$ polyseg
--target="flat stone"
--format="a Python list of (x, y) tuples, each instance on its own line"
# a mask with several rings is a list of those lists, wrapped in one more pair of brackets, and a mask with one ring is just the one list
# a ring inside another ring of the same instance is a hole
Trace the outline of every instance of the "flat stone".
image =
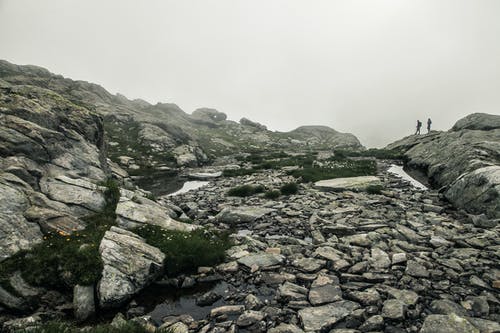
[(303, 287), (298, 285), (287, 281), (278, 288), (278, 300), (288, 302), (293, 301), (302, 301), (307, 299), (308, 288)]
[(449, 315), (430, 315), (426, 317), (421, 329), (419, 333), (480, 333), (480, 330), (471, 324), (466, 318), (460, 317), (455, 314), (451, 314)]
[(73, 305), (75, 318), (79, 321), (84, 321), (89, 318), (95, 314), (94, 285), (86, 286), (75, 285), (73, 293)]
[(396, 320), (401, 320), (405, 318), (406, 308), (406, 304), (399, 300), (395, 299), (390, 299), (385, 301), (382, 310), (382, 316), (389, 319)]
[(298, 315), (301, 321), (303, 329), (306, 331), (320, 331), (325, 330), (349, 315), (355, 310), (359, 308), (359, 304), (351, 301), (340, 301), (333, 303), (316, 307), (310, 307), (299, 310)]
[(282, 323), (277, 326), (268, 330), (267, 332), (270, 333), (303, 333), (304, 331), (298, 327), (292, 324), (288, 324)]
[(274, 209), (260, 207), (246, 206), (241, 206), (239, 207), (226, 207), (220, 212), (216, 215), (216, 219), (220, 222), (225, 223), (232, 225), (242, 223), (247, 223), (252, 222), (274, 211)]
[(300, 259), (294, 260), (292, 264), (300, 270), (304, 272), (310, 273), (315, 272), (319, 270), (325, 266), (326, 262), (327, 261), (319, 259), (311, 258), (302, 258)]
[(336, 192), (348, 190), (365, 190), (369, 186), (373, 186), (382, 185), (380, 178), (373, 176), (361, 176), (359, 177), (338, 178), (334, 179), (322, 180), (314, 183), (314, 187), (321, 190), (327, 191), (331, 191)]
[(421, 277), (426, 278), (430, 276), (430, 274), (426, 267), (419, 263), (413, 260), (411, 260), (407, 262), (405, 273), (413, 277)]
[(211, 310), (210, 315), (211, 317), (215, 317), (223, 315), (230, 315), (241, 314), (245, 310), (245, 306), (243, 305), (228, 305), (226, 306), (222, 306), (215, 308)]
[(262, 252), (264, 253), (247, 255), (237, 260), (238, 263), (248, 268), (253, 269), (255, 266), (258, 269), (264, 269), (282, 264), (284, 260), (283, 256), (275, 254)]
[(244, 327), (252, 325), (263, 320), (266, 316), (267, 315), (263, 312), (250, 310), (247, 310), (240, 315), (237, 320), (236, 323), (239, 327)]
[(320, 274), (316, 280), (314, 280), (309, 291), (308, 297), (309, 301), (312, 305), (320, 305), (337, 301), (342, 300), (342, 291), (338, 283), (338, 279), (327, 275)]

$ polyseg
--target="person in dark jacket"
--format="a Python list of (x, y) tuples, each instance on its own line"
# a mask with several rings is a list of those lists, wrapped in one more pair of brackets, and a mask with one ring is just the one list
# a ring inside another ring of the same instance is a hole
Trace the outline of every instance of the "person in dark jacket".
[(427, 123), (427, 132), (428, 134), (431, 130), (431, 126), (432, 122), (430, 118), (428, 118)]
[(417, 123), (415, 135), (420, 134), (420, 131), (422, 126), (422, 122), (419, 121), (421, 120), (417, 120)]

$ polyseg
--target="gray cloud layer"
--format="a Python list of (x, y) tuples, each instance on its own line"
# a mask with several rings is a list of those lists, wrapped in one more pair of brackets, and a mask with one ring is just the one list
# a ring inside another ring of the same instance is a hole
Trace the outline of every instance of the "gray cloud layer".
[(306, 124), (320, 124), (357, 135), (366, 146), (381, 146), (412, 132), (417, 118), (424, 121), (431, 116), (437, 129), (448, 129), (459, 117), (474, 112), (500, 113), (500, 1), (496, 0), (212, 0), (143, 1), (103, 0), (0, 0), (0, 58), (21, 64), (36, 64), (69, 77), (99, 83), (112, 92), (120, 92), (130, 98), (142, 98), (152, 102), (174, 102), (188, 112), (204, 106), (217, 108), (236, 120), (244, 116), (266, 124), (273, 130), (287, 130)]

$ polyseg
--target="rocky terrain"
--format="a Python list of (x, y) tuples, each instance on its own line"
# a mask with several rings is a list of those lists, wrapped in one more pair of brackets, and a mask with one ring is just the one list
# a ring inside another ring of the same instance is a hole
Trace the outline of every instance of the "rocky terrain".
[(426, 135), (418, 136), (410, 136), (391, 144), (386, 148), (391, 149), (403, 150), (408, 161), (408, 167), (424, 171), (435, 187), (443, 187), (445, 197), (459, 207), (473, 213), (485, 213), (493, 217), (500, 218), (500, 116), (480, 113), (475, 113), (459, 120), (448, 132), (432, 132)]
[(113, 95), (98, 85), (82, 81), (76, 81), (53, 74), (47, 70), (36, 66), (19, 66), (0, 60), (0, 87), (24, 85), (34, 86), (50, 90), (75, 104), (96, 112), (104, 118), (104, 125), (109, 145), (109, 157), (116, 162), (121, 163), (124, 168), (137, 173), (144, 168), (172, 166), (193, 166), (205, 164), (216, 157), (243, 151), (252, 151), (265, 149), (342, 148), (362, 148), (361, 144), (354, 135), (341, 133), (324, 126), (304, 126), (290, 132), (271, 132), (263, 125), (245, 118), (240, 119), (239, 123), (228, 120), (226, 114), (213, 109), (205, 108), (196, 110), (191, 114), (185, 113), (176, 104), (160, 103), (154, 105), (142, 100), (130, 100), (119, 94)]
[[(238, 124), (228, 120), (225, 114), (212, 109), (200, 109), (188, 115), (173, 104), (153, 104), (111, 95), (95, 84), (66, 79), (34, 66), (18, 66), (1, 61), (0, 74), (0, 332), (25, 332), (46, 322), (70, 322), (76, 325), (73, 331), (58, 329), (49, 331), (90, 332), (97, 323), (112, 323), (104, 332), (131, 322), (142, 330), (136, 332), (317, 332), (354, 333), (358, 332), (483, 333), (500, 332), (500, 226), (498, 220), (499, 117), (474, 114), (459, 121), (450, 131), (406, 138), (389, 147), (404, 152), (408, 166), (425, 171), (437, 189), (421, 190), (388, 171), (390, 163), (379, 150), (380, 160), (364, 156), (352, 158), (332, 156), (336, 148), (361, 148), (356, 138), (321, 126), (304, 126), (286, 134), (268, 131), (265, 126), (245, 118)], [(195, 272), (167, 273), (178, 257), (198, 262), (185, 254), (193, 249), (165, 246), (172, 239), (192, 239), (196, 257), (206, 257), (204, 245), (226, 254), (214, 265), (195, 267)], [(175, 195), (164, 195), (165, 180), (173, 177), (181, 184), (189, 178), (203, 181), (201, 188)], [(228, 243), (219, 244), (214, 235), (231, 235)], [(160, 189), (153, 194), (141, 186)]]

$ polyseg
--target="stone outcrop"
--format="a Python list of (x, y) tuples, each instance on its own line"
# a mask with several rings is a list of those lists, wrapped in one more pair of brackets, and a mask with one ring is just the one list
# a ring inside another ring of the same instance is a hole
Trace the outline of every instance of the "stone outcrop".
[(432, 132), (426, 135), (418, 136), (411, 136), (391, 144), (387, 148), (403, 151), (408, 161), (408, 167), (425, 171), (432, 184), (438, 187), (442, 187), (447, 198), (458, 207), (475, 214), (485, 213), (491, 217), (500, 218), (500, 116), (485, 114), (472, 114), (456, 122), (452, 129), (446, 132)]
[(337, 192), (346, 190), (361, 191), (365, 190), (371, 186), (381, 186), (382, 184), (379, 178), (374, 176), (360, 176), (358, 177), (340, 178), (324, 180), (319, 181), (314, 184), (315, 187), (321, 190), (326, 191), (337, 191)]
[(98, 285), (98, 294), (100, 306), (106, 308), (119, 306), (132, 297), (136, 293), (141, 290), (154, 280), (162, 271), (165, 255), (158, 249), (145, 243), (145, 240), (133, 233), (117, 227), (113, 227), (106, 232), (101, 242), (99, 249), (104, 266), (102, 277)]

